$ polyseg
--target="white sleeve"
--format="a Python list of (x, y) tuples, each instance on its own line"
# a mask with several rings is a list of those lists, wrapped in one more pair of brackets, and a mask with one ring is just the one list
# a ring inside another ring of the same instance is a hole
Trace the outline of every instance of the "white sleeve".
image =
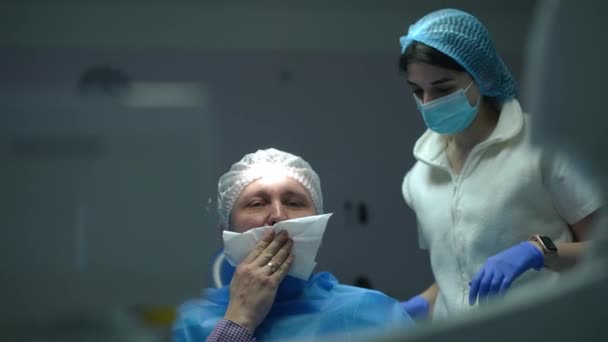
[(546, 159), (544, 177), (545, 184), (552, 196), (554, 206), (560, 215), (571, 225), (576, 223), (598, 209), (603, 205), (603, 200), (599, 185), (592, 178), (589, 171), (588, 173), (581, 163), (576, 163), (573, 159), (561, 153), (553, 153)]
[[(416, 210), (413, 201), (413, 199), (411, 195), (409, 182), (411, 178), (411, 169), (404, 178), (402, 185), (402, 192), (404, 199), (406, 203), (412, 210), (415, 214)], [(417, 223), (417, 228), (418, 244), (421, 249), (428, 250), (428, 245), (423, 235), (419, 225)]]

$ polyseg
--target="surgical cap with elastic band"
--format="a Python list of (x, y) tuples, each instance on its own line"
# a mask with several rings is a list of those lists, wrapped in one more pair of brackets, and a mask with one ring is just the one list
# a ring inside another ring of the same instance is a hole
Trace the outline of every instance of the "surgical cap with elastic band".
[(234, 204), (243, 190), (246, 186), (263, 177), (268, 176), (287, 176), (299, 182), (309, 191), (317, 214), (323, 214), (323, 202), (319, 177), (307, 162), (298, 156), (272, 148), (264, 150), (258, 150), (257, 152), (245, 155), (240, 161), (232, 165), (229, 171), (220, 177), (218, 184), (218, 206), (219, 222), (223, 229), (228, 229), (229, 225), (230, 215)]
[(401, 50), (402, 55), (412, 43), (416, 41), (432, 47), (455, 60), (475, 79), (482, 95), (496, 98), (501, 102), (515, 96), (517, 91), (516, 82), (503, 61), (498, 55), (492, 43), (489, 33), (480, 21), (468, 13), (454, 9), (444, 9), (430, 13), (419, 20), (409, 28), (407, 35), (400, 38)]

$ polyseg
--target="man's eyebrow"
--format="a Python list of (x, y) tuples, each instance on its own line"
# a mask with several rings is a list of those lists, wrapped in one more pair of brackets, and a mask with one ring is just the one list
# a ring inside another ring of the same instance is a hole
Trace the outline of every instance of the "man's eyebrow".
[(291, 190), (287, 190), (284, 194), (287, 196), (291, 196), (304, 197), (305, 199), (306, 195), (300, 192)]
[(304, 201), (310, 204), (312, 204), (312, 200), (305, 194), (299, 191), (295, 191), (289, 190), (284, 193), (283, 194), (282, 198), (285, 199), (296, 199), (302, 201)]
[(261, 189), (262, 190), (257, 190), (248, 194), (247, 193), (247, 197), (262, 197), (266, 195), (268, 193), (265, 190)]

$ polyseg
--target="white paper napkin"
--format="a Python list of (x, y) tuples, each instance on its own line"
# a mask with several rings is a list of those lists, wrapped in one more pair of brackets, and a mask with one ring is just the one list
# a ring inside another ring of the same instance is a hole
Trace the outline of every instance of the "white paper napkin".
[(256, 245), (271, 228), (277, 233), (285, 229), (294, 243), (292, 249), (295, 258), (288, 274), (295, 277), (306, 280), (310, 276), (316, 265), (315, 259), (325, 231), (328, 220), (334, 214), (330, 213), (328, 214), (310, 216), (283, 221), (278, 223), (273, 226), (267, 226), (251, 229), (243, 233), (239, 233), (223, 230), (224, 250), (224, 254), (229, 263), (235, 267), (243, 261)]

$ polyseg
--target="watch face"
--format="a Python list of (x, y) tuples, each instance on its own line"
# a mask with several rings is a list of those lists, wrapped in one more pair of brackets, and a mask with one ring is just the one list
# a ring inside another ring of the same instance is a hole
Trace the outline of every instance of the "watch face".
[(553, 242), (549, 237), (545, 236), (539, 236), (542, 242), (548, 250), (555, 252), (557, 252), (557, 248)]

